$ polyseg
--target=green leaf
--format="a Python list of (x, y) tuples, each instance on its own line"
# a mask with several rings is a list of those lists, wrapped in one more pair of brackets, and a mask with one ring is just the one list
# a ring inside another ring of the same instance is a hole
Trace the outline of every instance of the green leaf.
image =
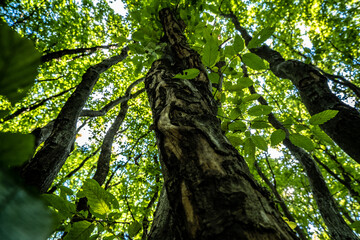
[(243, 144), (243, 141), (241, 137), (237, 135), (233, 134), (227, 134), (227, 137), (231, 144), (235, 147)]
[(259, 136), (251, 136), (251, 139), (257, 148), (261, 149), (265, 151), (267, 151), (268, 147), (267, 148), (267, 144), (263, 137)]
[(59, 215), (60, 214), (66, 218), (73, 216), (76, 212), (76, 208), (75, 204), (71, 203), (64, 199), (56, 195), (52, 194), (43, 194), (42, 196), (44, 200), (48, 203), (48, 205), (53, 207), (59, 211)]
[(97, 217), (102, 218), (107, 214), (110, 213), (110, 203), (106, 192), (95, 180), (91, 179), (87, 179), (84, 183), (83, 190), (84, 196), (88, 199), (88, 203), (92, 211)]
[(329, 144), (333, 145), (334, 143), (332, 139), (323, 131), (322, 131), (318, 125), (316, 125), (316, 126), (312, 128), (312, 133), (320, 140), (328, 144)]
[(145, 32), (144, 31), (140, 29), (141, 30), (138, 30), (132, 34), (132, 38), (135, 42), (136, 41), (140, 42), (144, 40), (144, 36)]
[(236, 121), (228, 125), (229, 130), (234, 131), (245, 131), (246, 129), (246, 125), (241, 121)]
[(271, 142), (271, 146), (274, 146), (280, 143), (285, 139), (286, 135), (285, 131), (281, 129), (278, 129), (272, 133), (270, 138)]
[(211, 82), (211, 83), (215, 84), (213, 83), (218, 84), (219, 82), (219, 78), (220, 80), (219, 74), (215, 73), (214, 74), (213, 72), (209, 74), (208, 77)]
[(360, 221), (354, 221), (354, 222), (350, 224), (350, 227), (356, 230), (356, 231), (360, 231)]
[(255, 159), (255, 145), (252, 140), (251, 137), (250, 137), (246, 138), (246, 139), (244, 143), (244, 152), (246, 156), (247, 156), (250, 161), (248, 164), (252, 166), (252, 164)]
[(29, 88), (33, 85), (37, 72), (37, 68), (40, 62), (40, 55), (30, 40), (23, 38), (18, 34), (12, 30), (0, 20), (0, 71), (0, 94), (5, 96), (13, 103), (18, 101), (25, 96)]
[(236, 54), (233, 46), (225, 46), (224, 53), (225, 57), (231, 58)]
[(268, 39), (272, 35), (275, 30), (275, 28), (273, 27), (268, 27), (261, 30), (261, 31), (255, 34), (254, 35), (251, 41), (249, 42), (247, 47), (249, 48), (249, 49), (258, 47)]
[(0, 133), (0, 163), (9, 166), (16, 166), (20, 165), (31, 158), (33, 154), (35, 145), (35, 137), (31, 134), (9, 133)]
[(131, 238), (135, 237), (141, 229), (142, 225), (139, 222), (135, 221), (131, 223), (128, 228), (128, 233)]
[(238, 35), (235, 36), (235, 37), (233, 46), (235, 51), (237, 52), (235, 53), (238, 53), (242, 51), (244, 49), (245, 43), (242, 37)]
[(256, 100), (262, 95), (255, 93), (257, 94), (252, 94), (243, 98), (243, 102), (247, 102)]
[(286, 221), (286, 222), (293, 231), (297, 226), (298, 225), (294, 222), (290, 221)]
[(240, 77), (237, 81), (237, 85), (238, 85), (244, 88), (249, 87), (252, 85), (253, 85), (253, 81), (250, 78), (246, 77)]
[(199, 75), (200, 71), (200, 70), (195, 68), (191, 68), (191, 69), (182, 70), (184, 71), (180, 74), (176, 74), (173, 78), (184, 79), (193, 79), (197, 77)]
[(268, 123), (269, 122), (265, 119), (261, 118), (257, 118), (251, 121), (251, 128), (254, 129), (263, 129), (271, 127)]
[(251, 53), (247, 53), (242, 56), (242, 61), (249, 67), (255, 70), (261, 70), (266, 69), (266, 66), (261, 58), (255, 54)]
[(248, 114), (252, 116), (258, 116), (267, 115), (271, 112), (273, 108), (271, 106), (263, 105), (258, 105), (254, 106), (249, 109), (248, 110)]
[(208, 67), (212, 67), (216, 62), (218, 58), (219, 54), (218, 47), (217, 43), (213, 37), (209, 38), (204, 48), (204, 51), (202, 57), (202, 61), (204, 65)]
[(311, 125), (319, 125), (324, 123), (335, 117), (339, 111), (337, 110), (326, 110), (312, 116), (309, 121)]
[(7, 240), (38, 240), (47, 239), (50, 235), (53, 220), (48, 209), (39, 198), (35, 197), (33, 193), (28, 193), (23, 187), (19, 185), (19, 181), (18, 176), (7, 172), (2, 168), (0, 166), (0, 207), (1, 205), (0, 214), (0, 239)]
[(95, 227), (93, 224), (87, 221), (74, 222), (70, 230), (66, 236), (65, 236), (64, 240), (88, 240)]
[(238, 118), (240, 115), (241, 117), (241, 110), (239, 108), (235, 108), (231, 110), (230, 114), (229, 118), (230, 116), (230, 119), (234, 120)]
[(295, 133), (296, 134), (290, 134), (289, 138), (292, 143), (297, 146), (303, 148), (308, 151), (311, 151), (315, 149), (315, 147), (313, 143), (309, 138), (299, 134)]

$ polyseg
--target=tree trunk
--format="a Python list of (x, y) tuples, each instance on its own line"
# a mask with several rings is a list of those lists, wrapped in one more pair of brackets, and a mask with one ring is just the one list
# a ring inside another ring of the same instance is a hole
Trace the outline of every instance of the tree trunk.
[[(275, 116), (272, 112), (268, 116), (268, 120), (273, 127), (277, 129), (281, 129), (286, 132), (286, 137), (282, 143), (288, 148), (291, 153), (302, 165), (306, 173), (312, 192), (320, 213), (327, 227), (331, 237), (335, 240), (353, 239), (354, 240), (358, 239), (354, 233), (345, 221), (338, 210), (338, 206), (329, 190), (327, 185), (315, 161), (308, 152), (292, 143), (289, 138), (289, 132)], [(267, 101), (263, 97), (259, 97), (258, 100), (261, 105), (268, 105)], [(249, 86), (249, 90), (251, 94), (255, 94), (256, 92), (253, 86)], [(244, 71), (246, 77), (248, 77), (246, 71)]]
[[(311, 65), (294, 60), (285, 60), (279, 52), (275, 51), (264, 44), (260, 47), (249, 50), (263, 59), (269, 62), (271, 71), (280, 78), (290, 79), (299, 92), (302, 101), (310, 114), (313, 115), (321, 112), (325, 110), (339, 110), (338, 114), (332, 119), (320, 125), (320, 128), (341, 148), (351, 157), (360, 164), (360, 114), (356, 109), (342, 102), (336, 95), (332, 93), (327, 83), (327, 78), (323, 75), (319, 69)], [(232, 13), (227, 15), (223, 15), (230, 18), (234, 24), (236, 29), (240, 32), (247, 45), (252, 38), (240, 24), (236, 16)]]
[(75, 138), (76, 132), (76, 124), (82, 110), (95, 84), (99, 78), (101, 73), (105, 71), (115, 64), (126, 58), (128, 49), (126, 46), (120, 55), (115, 56), (105, 60), (100, 63), (90, 67), (82, 77), (82, 81), (67, 101), (56, 119), (50, 136), (46, 140), (43, 146), (29, 162), (22, 167), (21, 172), (22, 177), (27, 185), (36, 187), (41, 193), (45, 193), (49, 188), (66, 160), (70, 152), (71, 146)]
[[(283, 220), (268, 197), (268, 193), (254, 181), (243, 158), (229, 142), (221, 131), (220, 122), (216, 117), (217, 107), (212, 95), (209, 81), (206, 72), (199, 59), (199, 55), (188, 47), (180, 26), (174, 16), (169, 9), (160, 10), (160, 20), (164, 28), (165, 36), (171, 49), (166, 58), (154, 62), (146, 77), (145, 84), (154, 120), (154, 125), (163, 173), (168, 202), (175, 228), (158, 231), (177, 239), (293, 239), (298, 239)], [(189, 68), (196, 68), (200, 70), (199, 76), (190, 80), (173, 78), (174, 74)], [(170, 239), (160, 234), (157, 239)]]

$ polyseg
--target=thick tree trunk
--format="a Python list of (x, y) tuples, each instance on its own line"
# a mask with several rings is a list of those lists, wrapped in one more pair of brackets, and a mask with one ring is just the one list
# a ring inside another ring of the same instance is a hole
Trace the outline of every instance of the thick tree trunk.
[[(168, 203), (173, 218), (175, 229), (159, 230), (160, 233), (172, 235), (174, 239), (245, 239), (297, 239), (295, 235), (283, 220), (268, 198), (268, 192), (261, 188), (253, 179), (243, 158), (228, 141), (221, 131), (220, 122), (216, 117), (217, 107), (213, 98), (206, 72), (199, 59), (198, 54), (187, 46), (185, 37), (178, 23), (169, 9), (162, 9), (160, 13), (160, 18), (164, 28), (167, 40), (172, 50), (171, 56), (154, 62), (146, 77), (145, 83), (153, 115), (155, 129), (165, 183)], [(200, 70), (199, 76), (194, 79), (188, 80), (174, 79), (173, 75), (187, 68), (196, 68)], [(157, 239), (170, 239), (159, 234)]]
[[(326, 110), (339, 110), (338, 114), (333, 118), (320, 126), (323, 131), (333, 139), (335, 143), (357, 162), (360, 163), (360, 114), (356, 109), (344, 103), (332, 93), (327, 83), (327, 78), (316, 67), (294, 60), (285, 60), (279, 52), (275, 51), (264, 44), (260, 47), (249, 50), (263, 59), (269, 62), (271, 70), (276, 76), (281, 78), (290, 79), (299, 92), (301, 98), (309, 113), (313, 115)], [(252, 38), (244, 28), (240, 24), (236, 16), (232, 13), (225, 16), (230, 18), (234, 24), (236, 29), (240, 32), (247, 45)]]
[(78, 119), (87, 99), (91, 92), (101, 73), (105, 71), (115, 64), (126, 58), (128, 49), (127, 47), (123, 49), (122, 54), (104, 60), (100, 63), (90, 67), (82, 77), (82, 81), (67, 101), (56, 119), (50, 136), (46, 140), (43, 147), (39, 150), (31, 161), (23, 166), (21, 170), (21, 174), (26, 184), (37, 188), (41, 193), (45, 193), (49, 188), (63, 165), (70, 152), (71, 146), (75, 138), (76, 132), (76, 124)]

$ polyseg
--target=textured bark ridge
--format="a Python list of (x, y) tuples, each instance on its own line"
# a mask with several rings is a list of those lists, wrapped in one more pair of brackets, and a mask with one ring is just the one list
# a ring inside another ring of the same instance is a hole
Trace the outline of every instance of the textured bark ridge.
[[(211, 93), (210, 85), (206, 72), (199, 59), (199, 55), (188, 47), (180, 26), (172, 13), (169, 9), (162, 9), (160, 13), (160, 18), (164, 28), (165, 35), (171, 50), (165, 58), (154, 62), (146, 77), (145, 84), (153, 114), (155, 129), (165, 183), (166, 194), (163, 193), (155, 218), (162, 214), (170, 220), (164, 226), (172, 229), (164, 229), (157, 225), (158, 221), (153, 224), (153, 229), (158, 228), (157, 239), (262, 239), (297, 239), (268, 198), (268, 193), (261, 188), (253, 179), (244, 160), (221, 132), (220, 122), (216, 117), (217, 108)], [(187, 68), (197, 68), (201, 71), (198, 77), (190, 80), (184, 79), (174, 79), (173, 75)]]
[[(289, 79), (298, 90), (302, 100), (308, 111), (312, 115), (316, 114), (325, 110), (339, 110), (338, 114), (333, 118), (320, 126), (323, 131), (337, 143), (339, 147), (343, 149), (346, 153), (360, 164), (360, 113), (354, 108), (344, 103), (332, 93), (327, 83), (327, 78), (322, 74), (320, 70), (313, 66), (294, 60), (285, 60), (280, 53), (272, 49), (265, 44), (260, 47), (249, 50), (263, 59), (269, 62), (271, 70), (277, 77)], [(230, 18), (234, 24), (236, 29), (240, 32), (247, 45), (252, 38), (242, 26), (235, 15), (232, 13), (230, 14), (222, 14), (226, 17)]]

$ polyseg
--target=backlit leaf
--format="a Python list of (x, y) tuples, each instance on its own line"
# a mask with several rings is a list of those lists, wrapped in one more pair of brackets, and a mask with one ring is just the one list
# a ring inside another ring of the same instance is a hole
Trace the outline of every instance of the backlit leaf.
[(273, 27), (269, 27), (262, 29), (262, 30), (255, 34), (254, 35), (252, 39), (249, 43), (247, 47), (249, 48), (249, 49), (258, 47), (270, 37), (272, 37), (271, 36), (275, 30), (275, 28)]
[(248, 114), (254, 116), (258, 116), (267, 115), (271, 112), (273, 108), (271, 106), (263, 105), (258, 105), (254, 106), (249, 109), (248, 110)]
[(309, 121), (311, 125), (319, 125), (324, 123), (335, 117), (339, 111), (337, 110), (326, 110), (312, 116)]
[(200, 71), (200, 70), (195, 68), (191, 68), (191, 69), (182, 70), (184, 71), (180, 74), (176, 74), (173, 78), (186, 79), (192, 79), (196, 78), (199, 75)]
[(202, 57), (202, 61), (204, 65), (208, 67), (213, 67), (211, 66), (215, 65), (216, 61), (217, 60), (219, 55), (218, 46), (214, 38), (209, 38), (205, 45), (204, 50)]
[(242, 37), (238, 35), (235, 35), (234, 43), (233, 45), (234, 49), (236, 52), (237, 53), (241, 52), (244, 49), (245, 43)]
[(242, 56), (242, 61), (249, 67), (255, 70), (261, 70), (266, 69), (266, 66), (263, 61), (260, 57), (253, 53), (247, 53)]
[(278, 129), (272, 133), (270, 138), (271, 142), (271, 146), (274, 146), (280, 143), (285, 139), (286, 135), (285, 131), (281, 129)]
[(315, 149), (315, 147), (312, 141), (307, 137), (296, 133), (294, 134), (290, 134), (289, 138), (292, 143), (297, 146), (303, 148), (308, 151), (311, 151)]
[(268, 147), (267, 148), (267, 144), (263, 137), (259, 136), (251, 136), (251, 140), (252, 140), (256, 147), (262, 150), (267, 151)]
[(65, 240), (88, 240), (95, 227), (91, 222), (85, 221), (74, 222), (70, 230), (66, 235), (64, 239)]

